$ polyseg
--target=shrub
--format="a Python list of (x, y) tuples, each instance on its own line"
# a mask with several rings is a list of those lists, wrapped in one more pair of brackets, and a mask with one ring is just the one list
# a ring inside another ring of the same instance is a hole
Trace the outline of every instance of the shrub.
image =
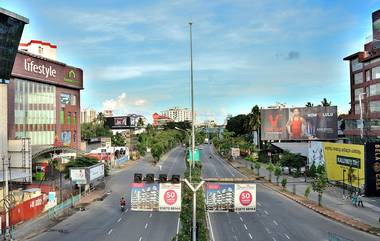
[(284, 190), (285, 190), (287, 183), (287, 178), (283, 178), (281, 182), (281, 184)]

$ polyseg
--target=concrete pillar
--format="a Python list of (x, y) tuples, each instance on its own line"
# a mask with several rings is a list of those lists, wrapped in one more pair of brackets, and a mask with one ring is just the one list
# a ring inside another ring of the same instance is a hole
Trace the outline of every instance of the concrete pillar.
[[(7, 84), (4, 84), (0, 83), (0, 161), (4, 156), (4, 160), (8, 160), (8, 108), (7, 104), (8, 104), (7, 88)], [(0, 170), (1, 168), (2, 170), (3, 166), (2, 160), (0, 164)]]

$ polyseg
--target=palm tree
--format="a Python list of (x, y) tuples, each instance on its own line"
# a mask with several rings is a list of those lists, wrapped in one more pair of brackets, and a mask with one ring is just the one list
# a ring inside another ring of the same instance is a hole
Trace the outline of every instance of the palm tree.
[(141, 117), (140, 119), (139, 117), (137, 125), (139, 127), (143, 127), (144, 125), (144, 121)]
[(105, 113), (99, 112), (96, 118), (96, 121), (99, 123), (104, 123), (106, 118), (104, 114)]
[(307, 102), (305, 106), (308, 107), (313, 107), (315, 105), (310, 102)]
[(323, 100), (321, 102), (322, 106), (326, 106), (324, 107), (328, 106), (331, 106), (331, 101), (329, 101), (325, 98), (323, 98)]
[(258, 130), (260, 127), (260, 109), (256, 104), (251, 110), (251, 111), (248, 115), (248, 120), (246, 124), (247, 125), (246, 128), (250, 135), (252, 135), (254, 131)]

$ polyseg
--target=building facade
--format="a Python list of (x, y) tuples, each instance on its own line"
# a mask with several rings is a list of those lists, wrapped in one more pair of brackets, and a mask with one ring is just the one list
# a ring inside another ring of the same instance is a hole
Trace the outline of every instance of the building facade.
[(92, 109), (82, 109), (81, 112), (81, 117), (80, 119), (81, 123), (89, 123), (95, 120), (97, 116), (96, 115), (96, 110)]
[(81, 69), (25, 51), (20, 50), (17, 54), (10, 81), (8, 85), (8, 139), (26, 138), (30, 138), (32, 146), (51, 146), (57, 141), (63, 145), (80, 148), (80, 90), (83, 89), (83, 72)]
[(175, 122), (182, 122), (187, 121), (191, 122), (192, 118), (192, 112), (190, 109), (186, 108), (183, 108), (175, 107), (167, 110), (162, 111), (161, 114), (163, 116), (169, 117), (171, 119)]
[(364, 46), (364, 50), (355, 53), (344, 58), (344, 60), (349, 61), (350, 70), (351, 110), (346, 121), (344, 133), (352, 142), (357, 143), (364, 142), (370, 140), (376, 140), (380, 139), (380, 9), (372, 14), (373, 35)]
[(19, 50), (25, 51), (29, 53), (53, 60), (57, 60), (57, 46), (50, 43), (37, 40), (31, 40), (30, 42), (26, 43), (20, 43), (19, 46)]
[(172, 119), (166, 116), (160, 115), (158, 113), (154, 113), (152, 116), (153, 120), (153, 126), (159, 128), (163, 127), (164, 126), (168, 123), (173, 121)]

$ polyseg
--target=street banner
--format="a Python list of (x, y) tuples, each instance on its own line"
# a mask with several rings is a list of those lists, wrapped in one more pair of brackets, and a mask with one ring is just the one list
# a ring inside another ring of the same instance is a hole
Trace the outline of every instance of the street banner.
[(157, 183), (132, 183), (131, 186), (131, 210), (134, 211), (158, 211), (159, 209), (159, 184)]
[(167, 183), (160, 183), (159, 192), (159, 211), (178, 212), (182, 211), (181, 210), (181, 183), (177, 184)]
[(250, 184), (246, 183), (248, 184), (235, 184), (235, 203), (234, 207), (236, 212), (255, 212), (256, 210), (256, 184)]
[(337, 139), (337, 106), (319, 106), (317, 107), (307, 107), (309, 108), (301, 107), (290, 108), (272, 109), (263, 109), (260, 111), (261, 117), (261, 139), (266, 140), (333, 140)]
[(234, 184), (224, 183), (207, 183), (206, 186), (206, 207), (208, 211), (227, 211), (231, 210), (231, 212), (234, 208), (234, 192), (235, 188)]

